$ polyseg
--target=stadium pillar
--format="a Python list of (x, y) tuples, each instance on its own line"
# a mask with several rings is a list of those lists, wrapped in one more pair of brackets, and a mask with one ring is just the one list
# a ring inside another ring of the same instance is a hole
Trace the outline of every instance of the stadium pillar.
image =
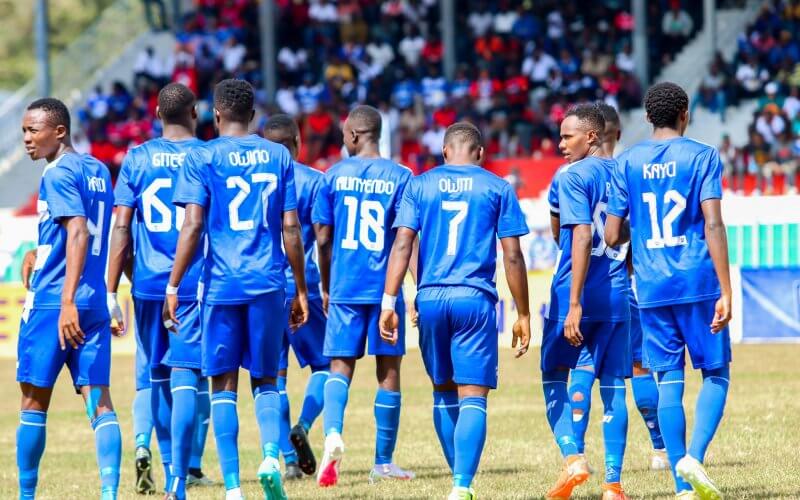
[(633, 53), (636, 66), (635, 72), (643, 88), (649, 86), (648, 51), (647, 28), (647, 4), (646, 0), (633, 0), (632, 5), (632, 9), (634, 20), (633, 47)]
[(35, 43), (37, 67), (37, 91), (40, 96), (49, 96), (51, 92), (51, 86), (49, 56), (48, 25), (48, 0), (36, 0), (35, 9)]
[(706, 25), (708, 36), (708, 50), (712, 57), (717, 50), (717, 24), (715, 0), (704, 0), (704, 21)]
[(441, 13), (442, 37), (444, 53), (443, 56), (443, 69), (445, 77), (449, 80), (454, 79), (456, 68), (455, 24), (455, 15), (454, 0), (440, 0)]
[(262, 76), (267, 103), (272, 103), (275, 97), (277, 85), (276, 86), (277, 74), (275, 36), (275, 12), (276, 8), (274, 0), (262, 0), (259, 4), (259, 19), (261, 35), (261, 42)]

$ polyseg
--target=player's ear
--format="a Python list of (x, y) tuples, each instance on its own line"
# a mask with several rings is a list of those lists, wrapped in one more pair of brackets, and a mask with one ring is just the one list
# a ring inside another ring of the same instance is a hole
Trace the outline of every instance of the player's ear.
[(56, 136), (59, 141), (63, 140), (63, 139), (69, 135), (66, 126), (62, 124), (60, 124), (55, 127)]
[(198, 118), (198, 116), (197, 105), (193, 105), (191, 111), (191, 117), (193, 120), (197, 120)]
[(250, 114), (249, 121), (250, 122), (252, 121), (255, 115), (255, 109), (253, 109)]
[(485, 150), (483, 146), (479, 146), (477, 150), (477, 154), (476, 158), (477, 158), (476, 164), (479, 165), (483, 164), (485, 154)]
[(161, 116), (160, 110), (160, 106), (157, 105), (155, 111), (156, 117), (163, 122), (163, 120)]
[(617, 130), (616, 136), (616, 140), (619, 141), (621, 138), (621, 130)]
[(449, 159), (450, 153), (449, 155), (450, 148), (449, 144), (445, 144), (442, 148), (442, 154), (445, 163), (449, 163)]
[(299, 152), (301, 148), (302, 143), (300, 134), (298, 133), (294, 138), (294, 142), (296, 149), (299, 155)]
[(219, 110), (215, 107), (213, 108), (214, 120), (216, 124), (219, 124), (221, 115), (220, 114)]

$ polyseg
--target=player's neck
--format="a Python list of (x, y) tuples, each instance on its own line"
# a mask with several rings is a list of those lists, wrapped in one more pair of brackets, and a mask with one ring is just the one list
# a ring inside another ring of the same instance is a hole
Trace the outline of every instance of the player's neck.
[(45, 158), (48, 163), (52, 163), (54, 161), (62, 155), (66, 153), (75, 152), (70, 143), (62, 143), (59, 147), (57, 151), (50, 155)]
[(677, 138), (683, 135), (677, 130), (673, 128), (665, 127), (661, 127), (659, 128), (654, 128), (652, 136), (651, 135), (652, 139), (657, 141), (666, 140)]
[(167, 140), (172, 141), (180, 141), (194, 138), (195, 136), (191, 129), (185, 125), (181, 124), (165, 124), (163, 130), (162, 137)]
[(603, 144), (605, 145), (601, 148), (601, 152), (599, 156), (607, 158), (613, 158), (614, 156), (614, 151), (616, 147), (616, 144)]
[(364, 144), (363, 146), (354, 156), (361, 158), (381, 158), (379, 148), (377, 144)]
[(240, 123), (236, 122), (221, 122), (218, 127), (219, 134), (220, 136), (241, 137), (245, 136), (250, 135), (249, 124)]

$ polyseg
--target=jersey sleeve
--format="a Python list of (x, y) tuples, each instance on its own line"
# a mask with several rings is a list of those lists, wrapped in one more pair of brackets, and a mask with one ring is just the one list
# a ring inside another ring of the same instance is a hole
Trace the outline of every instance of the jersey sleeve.
[(314, 201), (312, 212), (312, 223), (317, 223), (325, 225), (333, 225), (333, 193), (331, 187), (334, 178), (332, 174), (326, 173), (320, 182), (319, 189)]
[(55, 167), (47, 171), (43, 178), (44, 191), (50, 215), (55, 219), (67, 217), (79, 216), (86, 217), (86, 213), (81, 194), (80, 184), (81, 180), (77, 178), (76, 172), (66, 167)]
[(209, 193), (204, 171), (207, 167), (206, 154), (198, 148), (191, 151), (187, 155), (183, 167), (179, 172), (175, 190), (173, 196), (173, 204), (183, 207), (188, 204), (196, 204), (207, 208), (209, 201)]
[(507, 183), (504, 183), (500, 198), (500, 202), (497, 227), (497, 237), (502, 238), (522, 236), (529, 233), (529, 229), (527, 225), (526, 218), (521, 208), (518, 200), (511, 185)]
[(558, 179), (560, 171), (557, 171), (554, 175), (549, 188), (547, 197), (551, 213), (557, 214), (560, 212), (558, 196)]
[(125, 155), (114, 191), (115, 204), (117, 206), (135, 207), (135, 195), (132, 184), (133, 180), (132, 178), (134, 165), (133, 153), (132, 151)]
[(395, 214), (399, 213), (400, 207), (402, 203), (405, 190), (410, 186), (410, 182), (413, 177), (408, 169), (404, 167), (402, 176), (399, 185), (399, 189), (401, 190), (396, 197), (395, 204)]
[(709, 199), (722, 199), (722, 175), (723, 167), (717, 151), (709, 147), (709, 153), (705, 156), (703, 168), (704, 175), (701, 182), (700, 201), (702, 202)]
[(407, 185), (401, 197), (395, 220), (392, 227), (396, 229), (400, 227), (405, 227), (416, 231), (420, 231), (420, 219), (419, 215), (418, 190), (419, 183), (412, 179)]
[(284, 190), (282, 211), (285, 212), (297, 209), (297, 196), (294, 173), (294, 164), (288, 150), (282, 149), (282, 171)]
[(561, 208), (560, 215), (560, 223), (562, 227), (570, 226), (580, 224), (592, 224), (591, 203), (591, 199), (585, 182), (578, 173), (570, 172), (565, 172), (561, 177), (559, 184), (559, 200)]
[(622, 218), (627, 218), (629, 211), (629, 202), (628, 189), (625, 172), (626, 172), (627, 158), (619, 158), (616, 167), (612, 170), (611, 181), (611, 190), (608, 201), (607, 213)]

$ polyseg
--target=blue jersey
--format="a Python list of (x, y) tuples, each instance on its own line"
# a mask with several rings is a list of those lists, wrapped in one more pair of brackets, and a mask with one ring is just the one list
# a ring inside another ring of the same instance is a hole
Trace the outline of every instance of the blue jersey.
[(410, 170), (388, 159), (352, 157), (341, 161), (327, 171), (314, 204), (312, 219), (314, 223), (333, 226), (333, 252), (331, 270), (330, 299), (331, 303), (360, 304), (379, 304), (383, 294), (388, 257), (394, 241), (395, 232), (392, 228), (404, 189), (412, 175)]
[(418, 289), (434, 286), (467, 286), (481, 290), (497, 300), (495, 281), (496, 267), (496, 238), (517, 237), (529, 233), (526, 220), (513, 189), (507, 182), (478, 166), (460, 166), (442, 165), (412, 179), (405, 191), (394, 227), (406, 227), (419, 232)]
[[(179, 172), (189, 151), (203, 143), (195, 138), (179, 141), (173, 141), (158, 137), (128, 151), (123, 162), (114, 192), (116, 205), (130, 207), (135, 210), (132, 228), (134, 249), (133, 284), (133, 297), (151, 300), (163, 300), (174, 260), (179, 232), (184, 218), (184, 208), (172, 206), (172, 200)], [(183, 300), (196, 300), (198, 281), (202, 266), (202, 252), (198, 251), (181, 283), (178, 296)]]
[(547, 198), (551, 213), (556, 214), (560, 214), (559, 197), (558, 199), (559, 193), (558, 189), (559, 183), (559, 178), (561, 174), (569, 169), (570, 165), (569, 163), (558, 168), (553, 177), (549, 189)]
[(252, 302), (265, 293), (285, 289), (286, 284), (284, 272), (285, 260), (281, 242), (283, 213), (297, 208), (292, 159), (286, 147), (254, 135), (243, 137), (223, 136), (196, 147), (187, 155), (184, 166), (180, 171), (173, 200), (176, 205), (196, 204), (204, 207), (207, 248), (201, 280), (204, 286), (201, 299), (210, 304), (239, 304)]
[(591, 225), (593, 238), (590, 261), (584, 285), (581, 301), (583, 312), (582, 319), (588, 321), (625, 321), (629, 319), (628, 279), (626, 265), (627, 245), (617, 248), (607, 247), (604, 241), (603, 227), (605, 222), (611, 176), (617, 161), (607, 158), (589, 157), (572, 164), (562, 170), (558, 177), (560, 231), (559, 236), (559, 257), (551, 287), (551, 301), (545, 317), (554, 320), (562, 320), (566, 318), (569, 308), (570, 289), (572, 281), (572, 226), (583, 224)]
[(639, 307), (646, 308), (716, 299), (721, 291), (705, 239), (705, 221), (701, 207), (702, 202), (709, 199), (720, 199), (722, 195), (721, 173), (723, 167), (715, 148), (687, 138), (681, 137), (662, 141), (645, 141), (634, 146), (620, 155), (613, 177), (608, 213), (621, 217), (630, 217), (631, 237)]
[(44, 309), (60, 309), (62, 289), (66, 273), (66, 254), (67, 232), (60, 219), (75, 216), (85, 217), (89, 233), (89, 238), (85, 264), (74, 299), (78, 309), (106, 309), (106, 292), (105, 273), (108, 248), (108, 237), (114, 200), (110, 175), (106, 166), (92, 156), (66, 152), (45, 167), (40, 184), (38, 206), (39, 215), (37, 256), (30, 290), (33, 295), (33, 308)]
[[(312, 222), (313, 203), (324, 177), (322, 172), (294, 161), (294, 178), (297, 196), (297, 214), (301, 226), (302, 240), (305, 253), (305, 276), (309, 298), (315, 298), (320, 296), (320, 274), (315, 258), (315, 246), (316, 238)], [(287, 291), (287, 297), (293, 297), (296, 292), (293, 272), (287, 261), (286, 269)]]

